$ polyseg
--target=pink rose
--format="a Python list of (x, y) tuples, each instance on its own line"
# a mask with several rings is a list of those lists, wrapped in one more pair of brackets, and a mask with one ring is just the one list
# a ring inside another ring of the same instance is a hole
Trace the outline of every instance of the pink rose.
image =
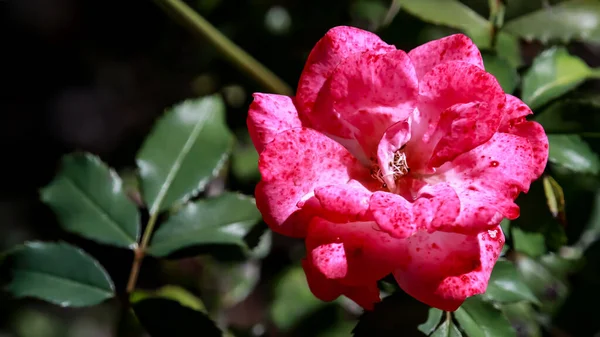
[(342, 26), (331, 29), (314, 47), (303, 70), (295, 97), (255, 93), (247, 121), (253, 143), (260, 154), (259, 167), (262, 179), (256, 188), (256, 204), (273, 231), (289, 236), (305, 238), (307, 257), (302, 261), (310, 288), (319, 299), (330, 301), (343, 294), (369, 310), (380, 300), (376, 282), (392, 272), (403, 291), (430, 306), (449, 311), (456, 310), (467, 297), (485, 292), (491, 272), (504, 244), (504, 236), (499, 224), (503, 218), (516, 219), (520, 208), (513, 202), (520, 192), (527, 192), (531, 183), (542, 174), (547, 161), (548, 140), (540, 124), (525, 120), (532, 111), (520, 100), (503, 92), (495, 77), (485, 71), (480, 52), (468, 37), (458, 34), (427, 43), (407, 53), (383, 42), (374, 34), (355, 28)]

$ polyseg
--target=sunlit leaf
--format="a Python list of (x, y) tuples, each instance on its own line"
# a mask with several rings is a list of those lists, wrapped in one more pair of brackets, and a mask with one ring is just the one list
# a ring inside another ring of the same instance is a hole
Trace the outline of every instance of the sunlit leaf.
[(417, 329), (427, 335), (430, 335), (434, 330), (435, 332), (436, 328), (440, 322), (443, 313), (441, 310), (434, 308), (430, 308), (428, 314), (427, 322), (420, 324)]
[(401, 10), (404, 10), (424, 21), (439, 25), (443, 25), (462, 30), (468, 34), (480, 47), (489, 47), (491, 36), (491, 23), (471, 9), (457, 0), (396, 0), (400, 2)]
[(12, 279), (7, 289), (16, 297), (35, 297), (65, 307), (79, 307), (96, 305), (114, 296), (114, 286), (108, 274), (97, 261), (80, 249), (65, 243), (29, 242), (10, 252), (9, 256)]
[(132, 248), (136, 246), (140, 233), (139, 214), (135, 204), (126, 196), (120, 177), (97, 157), (90, 154), (74, 154), (63, 157), (61, 169), (52, 182), (41, 190), (41, 200), (50, 206), (57, 215), (61, 226), (67, 230), (93, 240), (118, 246)]
[(544, 8), (532, 13), (517, 18), (508, 22), (504, 26), (504, 30), (513, 34), (518, 35), (528, 40), (536, 39), (545, 43), (552, 40), (558, 40), (562, 42), (568, 42), (572, 40), (600, 43), (600, 3), (596, 0), (574, 0), (564, 2), (548, 8)]
[(562, 187), (557, 183), (555, 179), (548, 175), (543, 176), (543, 184), (547, 202), (550, 210), (553, 216), (558, 218), (564, 221), (565, 215), (565, 206), (564, 193)]
[(538, 56), (523, 77), (522, 88), (522, 100), (534, 110), (555, 99), (573, 89), (590, 77), (594, 75), (594, 71), (589, 68), (586, 63), (576, 56), (570, 55), (566, 49), (561, 47), (555, 47), (545, 51)]
[(219, 171), (225, 162), (233, 143), (233, 137), (225, 123), (223, 100), (218, 96), (210, 96), (204, 98), (186, 101), (177, 105), (170, 109), (166, 113), (156, 124), (137, 155), (137, 163), (141, 180), (142, 194), (151, 214), (157, 213), (187, 200), (195, 194), (203, 190), (206, 185)]
[(554, 164), (562, 167), (576, 173), (598, 174), (600, 167), (600, 160), (598, 156), (580, 136), (576, 135), (548, 135), (549, 145), (549, 161)]
[(236, 193), (226, 193), (220, 196), (200, 200), (187, 204), (175, 214), (170, 216), (155, 232), (148, 249), (148, 253), (155, 256), (166, 256), (181, 249), (197, 245), (208, 244), (233, 244), (246, 247), (243, 239), (250, 229), (260, 220), (261, 216), (256, 207), (253, 199)]
[(466, 332), (467, 336), (496, 337), (516, 337), (516, 333), (507, 319), (502, 313), (491, 304), (483, 301), (480, 296), (474, 296), (467, 299), (460, 308), (457, 309), (454, 314), (461, 328)]
[(200, 312), (206, 313), (206, 309), (203, 302), (193, 294), (187, 290), (179, 286), (171, 285), (166, 285), (154, 291), (144, 290), (139, 289), (133, 292), (130, 296), (130, 302), (133, 304), (148, 298), (163, 298), (175, 301), (184, 306)]
[(502, 303), (506, 303), (522, 301), (527, 301), (535, 303), (540, 303), (526, 284), (520, 279), (519, 274), (512, 262), (505, 260), (499, 260), (495, 265), (488, 284), (487, 290), (483, 296), (496, 302)]

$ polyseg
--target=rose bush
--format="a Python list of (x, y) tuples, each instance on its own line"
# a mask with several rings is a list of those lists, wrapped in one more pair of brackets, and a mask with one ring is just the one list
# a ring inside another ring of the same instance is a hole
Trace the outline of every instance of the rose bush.
[(256, 189), (256, 203), (266, 222), (276, 233), (305, 239), (307, 255), (302, 262), (310, 288), (319, 299), (330, 301), (344, 294), (368, 310), (380, 299), (376, 281), (391, 273), (404, 291), (428, 305), (450, 311), (456, 310), (467, 297), (484, 292), (494, 265), (504, 244), (504, 236), (499, 224), (503, 218), (516, 219), (520, 208), (513, 202), (520, 192), (527, 192), (532, 181), (542, 174), (547, 161), (548, 140), (541, 126), (525, 119), (532, 111), (520, 100), (503, 92), (496, 79), (485, 71), (480, 52), (468, 37), (458, 34), (424, 44), (407, 53), (383, 42), (374, 34), (351, 27), (334, 27), (314, 47), (303, 70), (295, 97), (256, 93), (250, 108), (247, 122), (254, 145), (260, 154), (259, 167), (262, 178)]

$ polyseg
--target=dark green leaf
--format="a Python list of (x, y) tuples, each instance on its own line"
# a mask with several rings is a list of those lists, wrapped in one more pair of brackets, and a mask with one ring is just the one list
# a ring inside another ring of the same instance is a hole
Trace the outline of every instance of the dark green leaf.
[(316, 298), (309, 289), (303, 269), (299, 267), (292, 267), (286, 271), (275, 284), (273, 302), (270, 308), (270, 314), (271, 318), (277, 327), (282, 330), (288, 330), (301, 320), (311, 313), (326, 305), (326, 303)]
[(424, 21), (439, 25), (443, 25), (462, 30), (468, 34), (480, 47), (488, 47), (490, 44), (490, 39), (491, 23), (471, 9), (457, 0), (400, 0), (401, 9), (408, 12)]
[(35, 297), (65, 307), (78, 307), (95, 305), (114, 296), (114, 286), (109, 276), (101, 265), (97, 261), (80, 249), (64, 243), (29, 242), (11, 252), (9, 256), (12, 276), (8, 289), (15, 297)]
[(560, 306), (568, 294), (568, 288), (564, 281), (555, 276), (544, 266), (535, 260), (524, 255), (518, 255), (516, 262), (517, 268), (523, 280), (533, 292), (538, 299), (542, 302), (542, 312), (552, 313)]
[(441, 310), (434, 308), (430, 308), (429, 310), (428, 317), (426, 322), (418, 326), (418, 330), (422, 332), (427, 335), (429, 335), (435, 330), (439, 323), (441, 319), (443, 313)]
[(145, 298), (133, 304), (134, 311), (139, 321), (151, 337), (195, 337), (199, 336), (208, 337), (219, 337), (223, 335), (221, 331), (210, 318), (203, 313), (183, 305), (178, 302), (164, 298)]
[(595, 74), (584, 61), (575, 56), (570, 55), (566, 49), (561, 47), (555, 47), (545, 51), (536, 58), (532, 65), (523, 77), (522, 90), (522, 100), (534, 110), (575, 88), (587, 79)]
[(61, 170), (51, 183), (41, 190), (41, 200), (50, 206), (58, 216), (61, 226), (67, 230), (93, 240), (118, 246), (131, 248), (136, 247), (140, 232), (139, 214), (135, 205), (125, 194), (122, 182), (118, 175), (104, 164), (99, 158), (89, 154), (74, 154), (63, 157)]
[(501, 309), (510, 322), (513, 327), (517, 332), (517, 336), (530, 337), (541, 337), (542, 334), (540, 326), (536, 320), (536, 314), (530, 303), (522, 302), (503, 305)]
[(516, 337), (516, 333), (505, 316), (491, 304), (483, 301), (480, 296), (474, 296), (467, 299), (460, 308), (455, 311), (455, 316), (461, 328), (465, 331), (468, 336), (487, 337)]
[(195, 194), (203, 190), (206, 185), (219, 171), (224, 164), (233, 143), (233, 136), (226, 126), (224, 118), (224, 105), (220, 96), (210, 96), (204, 98), (186, 101), (171, 108), (157, 123), (152, 132), (145, 141), (137, 156), (137, 161), (141, 179), (142, 194), (151, 214), (165, 210), (177, 203), (186, 201)]
[(431, 335), (431, 337), (460, 337), (463, 335), (462, 334), (455, 324), (450, 320), (445, 320), (439, 327), (438, 329), (434, 331)]
[(596, 0), (576, 0), (564, 2), (547, 9), (545, 8), (510, 21), (505, 24), (504, 30), (513, 34), (518, 35), (527, 40), (539, 40), (545, 43), (551, 40), (558, 40), (562, 42), (568, 42), (572, 40), (600, 43), (600, 3)]
[(496, 302), (505, 303), (523, 301), (527, 301), (535, 303), (540, 303), (526, 284), (520, 279), (519, 274), (512, 262), (505, 260), (499, 260), (496, 264), (491, 275), (486, 292), (483, 296)]
[(506, 60), (495, 55), (487, 54), (483, 54), (483, 58), (486, 71), (494, 75), (505, 92), (510, 94), (514, 91), (518, 83), (518, 74), (515, 68)]
[(549, 145), (549, 161), (554, 164), (577, 173), (594, 174), (598, 174), (600, 167), (600, 160), (598, 156), (580, 136), (576, 135), (548, 135)]
[(535, 120), (541, 124), (547, 133), (580, 133), (584, 135), (592, 134), (593, 135), (600, 135), (598, 131), (600, 128), (600, 97), (596, 94), (587, 94), (583, 95), (568, 95), (575, 96), (560, 100), (552, 104), (535, 117)]
[(178, 212), (168, 218), (154, 234), (149, 247), (149, 254), (162, 257), (187, 247), (205, 244), (233, 244), (245, 246), (243, 239), (250, 229), (260, 220), (261, 216), (256, 207), (253, 199), (236, 193), (226, 193), (220, 196), (201, 200), (187, 204)]

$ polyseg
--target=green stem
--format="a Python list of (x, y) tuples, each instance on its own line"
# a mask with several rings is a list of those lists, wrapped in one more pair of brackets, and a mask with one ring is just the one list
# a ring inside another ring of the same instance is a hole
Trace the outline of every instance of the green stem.
[(180, 0), (155, 0), (155, 2), (186, 26), (194, 33), (208, 40), (221, 53), (242, 71), (250, 75), (272, 92), (285, 95), (293, 95), (292, 88), (250, 55), (231, 41), (205, 19), (186, 4)]
[(135, 289), (141, 266), (151, 237), (158, 217), (158, 212), (155, 212), (150, 218), (144, 231), (140, 244), (134, 251), (134, 258), (131, 269), (126, 289), (127, 293), (131, 293)]

